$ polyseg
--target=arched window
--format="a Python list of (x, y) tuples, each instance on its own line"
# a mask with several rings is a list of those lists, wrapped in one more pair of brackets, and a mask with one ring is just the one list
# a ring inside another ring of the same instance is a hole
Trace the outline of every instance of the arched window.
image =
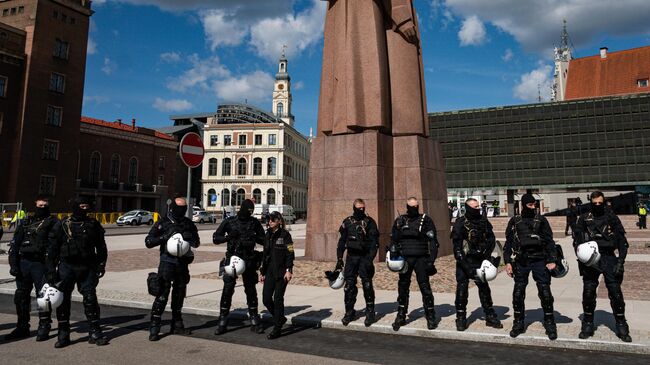
[(275, 176), (277, 173), (277, 159), (273, 157), (269, 157), (267, 161), (267, 171), (269, 176)]
[(240, 175), (246, 175), (247, 173), (247, 162), (245, 158), (240, 158), (237, 163), (237, 174)]
[(221, 206), (224, 207), (230, 205), (230, 193), (229, 189), (223, 189), (222, 191)]
[(230, 176), (231, 174), (231, 159), (229, 158), (224, 158), (222, 164), (222, 175), (225, 176)]
[(133, 185), (137, 183), (138, 175), (138, 161), (136, 157), (132, 157), (129, 161), (129, 167), (128, 184)]
[(114, 154), (111, 158), (110, 169), (110, 183), (114, 184), (118, 184), (119, 182), (120, 166), (120, 157), (118, 154)]
[(100, 176), (101, 158), (101, 154), (96, 151), (91, 154), (90, 162), (89, 175), (89, 182), (91, 183), (95, 183), (99, 181)]
[(267, 204), (273, 205), (271, 204), (276, 204), (276, 193), (274, 189), (268, 189), (267, 194)]
[(254, 201), (255, 199), (256, 204), (258, 204), (262, 203), (261, 196), (261, 190), (259, 189), (254, 189), (252, 194)]
[(208, 175), (211, 176), (215, 176), (217, 175), (218, 165), (218, 160), (215, 158), (211, 158), (210, 160), (209, 158), (209, 163), (208, 167), (209, 167)]
[(279, 102), (277, 105), (277, 116), (279, 117), (283, 117), (284, 113), (284, 106), (282, 102)]
[(262, 175), (262, 158), (256, 157), (258, 158), (254, 158), (253, 167), (253, 175), (259, 176)]
[(216, 204), (216, 190), (214, 189), (209, 189), (207, 193), (207, 198), (208, 200), (206, 205), (209, 206), (215, 206)]
[(242, 206), (241, 205), (245, 199), (245, 190), (242, 188), (241, 188), (237, 190), (236, 195), (236, 203), (234, 203), (238, 206)]

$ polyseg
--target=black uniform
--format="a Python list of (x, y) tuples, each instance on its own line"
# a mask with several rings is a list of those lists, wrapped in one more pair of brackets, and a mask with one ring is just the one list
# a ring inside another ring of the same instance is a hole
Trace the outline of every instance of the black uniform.
[[(239, 214), (234, 217), (224, 220), (213, 235), (213, 244), (227, 243), (227, 250), (224, 264), (229, 262), (231, 256), (239, 256), (246, 264), (246, 269), (242, 275), (249, 313), (254, 331), (261, 332), (261, 327), (258, 312), (258, 298), (255, 286), (258, 281), (257, 269), (261, 263), (261, 253), (254, 250), (256, 244), (263, 245), (265, 233), (260, 222), (249, 214)], [(229, 275), (223, 275), (224, 284), (220, 306), (220, 321), (216, 334), (225, 333), (228, 318), (236, 283), (236, 278)]]
[(396, 319), (393, 325), (393, 330), (398, 330), (400, 326), (404, 325), (409, 303), (409, 290), (412, 273), (415, 271), (417, 281), (421, 292), (424, 309), (429, 330), (437, 327), (435, 316), (434, 299), (429, 280), (429, 276), (435, 275), (436, 271), (434, 264), (438, 251), (438, 244), (434, 222), (427, 214), (418, 214), (402, 215), (396, 219), (392, 228), (391, 239), (398, 247), (400, 254), (405, 258), (406, 268), (399, 274), (398, 289), (398, 311)]
[(514, 338), (525, 331), (524, 321), (525, 317), (525, 298), (530, 272), (537, 285), (538, 293), (544, 314), (544, 326), (549, 337), (554, 340), (557, 336), (557, 332), (554, 317), (553, 298), (550, 286), (551, 282), (551, 275), (545, 264), (557, 262), (557, 252), (553, 238), (552, 230), (547, 219), (540, 215), (536, 214), (525, 206), (522, 210), (524, 215), (511, 218), (506, 229), (506, 243), (504, 249), (504, 260), (506, 264), (512, 264), (514, 276), (513, 302), (514, 318), (513, 329), (510, 334)]
[(274, 331), (279, 331), (286, 320), (284, 313), (284, 294), (288, 283), (284, 279), (286, 272), (292, 272), (295, 256), (292, 238), (290, 233), (283, 228), (279, 228), (274, 232), (270, 229), (267, 230), (264, 240), (264, 249), (260, 274), (265, 276), (263, 287), (263, 302), (269, 313), (273, 316), (274, 326)]
[(470, 279), (474, 280), (478, 288), (480, 301), (485, 314), (488, 325), (498, 328), (502, 327), (493, 308), (493, 304), (489, 283), (476, 279), (476, 271), (485, 259), (492, 261), (491, 255), (496, 245), (495, 237), (491, 223), (481, 214), (479, 209), (474, 209), (477, 213), (471, 219), (467, 214), (456, 221), (453, 227), (451, 236), (453, 244), (454, 257), (457, 261), (456, 266), (456, 278), (457, 284), (455, 302), (457, 317), (457, 329), (462, 331), (467, 327), (466, 314), (468, 299), (468, 288)]
[[(607, 288), (613, 313), (616, 320), (616, 333), (622, 339), (632, 341), (629, 337), (629, 330), (625, 316), (625, 304), (621, 286), (623, 280), (624, 264), (627, 255), (628, 245), (624, 229), (618, 217), (611, 210), (607, 209), (600, 215), (590, 212), (580, 215), (576, 225), (574, 247), (591, 240), (597, 242), (601, 257), (596, 267), (587, 266), (579, 262), (578, 266), (583, 280), (583, 306), (584, 316), (580, 338), (586, 338), (592, 335), (594, 331), (593, 322), (596, 305), (596, 298), (600, 275), (602, 274)], [(618, 257), (614, 254), (618, 250)]]
[[(9, 256), (10, 274), (16, 278), (16, 289), (14, 299), (18, 319), (16, 331), (9, 335), (9, 340), (16, 335), (24, 334), (29, 337), (29, 329), (31, 294), (32, 288), (38, 294), (45, 283), (47, 249), (49, 245), (49, 236), (54, 226), (59, 221), (54, 217), (50, 216), (48, 211), (46, 215), (38, 217), (29, 217), (19, 225), (10, 244)], [(39, 323), (37, 341), (45, 341), (48, 337), (51, 320), (51, 312), (39, 312)]]
[(572, 236), (575, 232), (575, 226), (578, 216), (577, 212), (577, 208), (573, 206), (571, 206), (568, 211), (566, 217), (565, 236), (568, 235), (569, 228), (571, 231)]
[(178, 219), (170, 212), (167, 216), (156, 223), (150, 231), (145, 240), (146, 248), (153, 248), (160, 245), (160, 261), (158, 269), (158, 292), (152, 306), (151, 316), (150, 339), (156, 341), (160, 330), (161, 318), (166, 306), (171, 291), (172, 326), (171, 333), (186, 334), (181, 313), (186, 292), (186, 288), (190, 278), (188, 265), (194, 260), (194, 254), (191, 249), (183, 256), (179, 258), (169, 254), (167, 250), (167, 241), (175, 234), (180, 233), (184, 240), (190, 243), (191, 247), (196, 248), (200, 246), (200, 241), (197, 228), (189, 218), (182, 216)]
[(71, 295), (76, 283), (77, 288), (82, 295), (86, 318), (89, 322), (90, 330), (89, 342), (104, 346), (108, 342), (102, 333), (100, 326), (100, 309), (97, 298), (96, 289), (100, 277), (104, 276), (107, 257), (107, 249), (104, 235), (105, 231), (98, 221), (85, 215), (76, 213), (69, 217), (57, 222), (51, 232), (52, 242), (49, 247), (47, 256), (48, 282), (56, 282), (56, 277), (60, 278), (59, 290), (63, 291), (64, 297), (62, 305), (57, 308), (57, 316), (59, 331), (58, 340), (55, 347), (65, 347), (70, 343), (69, 336), (69, 324), (71, 300)]
[(344, 267), (344, 276), (345, 280), (344, 293), (345, 315), (342, 323), (346, 325), (354, 319), (355, 313), (354, 308), (358, 292), (357, 285), (357, 276), (361, 278), (362, 286), (366, 303), (366, 326), (370, 326), (374, 322), (375, 312), (375, 294), (372, 281), (375, 271), (373, 262), (376, 255), (379, 243), (379, 232), (375, 220), (364, 214), (356, 214), (345, 219), (339, 229), (340, 236), (337, 248), (337, 262), (342, 263), (343, 255), (347, 251), (346, 261)]

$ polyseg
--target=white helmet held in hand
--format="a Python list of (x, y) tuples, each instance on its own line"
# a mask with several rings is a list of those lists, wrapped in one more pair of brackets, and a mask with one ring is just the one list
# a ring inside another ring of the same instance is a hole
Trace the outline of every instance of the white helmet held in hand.
[(166, 248), (168, 253), (173, 256), (177, 257), (181, 257), (185, 255), (190, 249), (190, 243), (184, 240), (182, 235), (179, 233), (175, 233), (172, 237), (168, 239)]
[(229, 264), (227, 264), (224, 268), (225, 274), (234, 277), (241, 275), (245, 270), (246, 268), (246, 264), (244, 260), (237, 256), (231, 256)]
[(597, 265), (600, 259), (601, 255), (600, 255), (597, 242), (593, 241), (589, 241), (584, 243), (577, 246), (576, 253), (578, 260), (582, 263), (588, 266), (593, 266)]
[(344, 285), (344, 276), (343, 271), (340, 271), (338, 275), (335, 280), (329, 280), (329, 284), (330, 288), (337, 290), (342, 288)]
[(497, 276), (498, 270), (490, 260), (484, 260), (481, 265), (476, 271), (476, 275), (478, 279), (482, 282), (486, 283), (486, 282), (494, 280)]
[(37, 300), (37, 305), (40, 312), (50, 312), (54, 310), (59, 307), (62, 303), (64, 298), (63, 293), (56, 288), (46, 283), (42, 288), (38, 295)]
[(398, 272), (402, 271), (405, 267), (406, 263), (403, 257), (401, 256), (391, 257), (391, 251), (387, 251), (386, 258), (387, 267), (388, 267), (390, 271), (397, 272)]

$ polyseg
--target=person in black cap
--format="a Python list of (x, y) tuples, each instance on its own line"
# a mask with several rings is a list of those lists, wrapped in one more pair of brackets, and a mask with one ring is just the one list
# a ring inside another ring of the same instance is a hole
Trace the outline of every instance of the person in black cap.
[(506, 264), (506, 271), (509, 276), (514, 278), (513, 302), (514, 318), (513, 327), (510, 333), (510, 337), (516, 337), (525, 332), (525, 296), (530, 272), (537, 284), (538, 292), (544, 314), (543, 324), (548, 338), (554, 341), (557, 337), (557, 331), (554, 317), (553, 298), (551, 291), (551, 275), (549, 270), (555, 270), (558, 255), (553, 238), (552, 230), (547, 219), (536, 212), (536, 199), (530, 194), (524, 194), (521, 199), (522, 207), (521, 214), (510, 219), (506, 231), (506, 243), (504, 249), (504, 260)]
[[(258, 279), (257, 270), (261, 264), (261, 253), (255, 250), (256, 243), (262, 245), (264, 241), (265, 233), (261, 223), (252, 216), (254, 209), (254, 203), (247, 198), (242, 203), (236, 216), (223, 221), (213, 235), (213, 244), (227, 243), (226, 257), (222, 260), (221, 267), (229, 265), (232, 257), (236, 256), (243, 260), (246, 266), (242, 275), (247, 301), (249, 315), (251, 322), (251, 330), (259, 334), (264, 332), (258, 312), (258, 300), (256, 286)], [(223, 279), (224, 283), (220, 305), (220, 314), (215, 335), (221, 335), (227, 331), (228, 318), (236, 283), (236, 276), (224, 274)]]

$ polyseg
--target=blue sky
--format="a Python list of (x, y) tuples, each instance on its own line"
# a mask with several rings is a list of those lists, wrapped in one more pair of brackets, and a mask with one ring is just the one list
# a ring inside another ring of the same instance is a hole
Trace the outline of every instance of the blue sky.
[[(136, 118), (139, 125), (156, 128), (170, 124), (169, 115), (213, 111), (220, 101), (247, 102), (270, 111), (273, 81), (282, 44), (288, 44), (289, 68), (293, 83), (294, 113), (298, 129), (306, 134), (316, 126), (322, 47), (322, 32), (325, 0), (95, 0), (93, 4), (96, 13), (92, 16), (84, 100), (83, 115), (108, 120)], [(650, 12), (650, 0), (619, 0), (615, 7), (605, 0), (413, 0), (420, 17), (428, 107), (430, 112), (533, 102), (537, 100), (539, 84), (543, 99), (549, 99), (552, 72), (552, 48), (559, 43), (562, 20), (566, 18), (577, 58), (596, 54), (602, 45), (613, 51), (650, 45), (650, 27), (645, 16)]]

